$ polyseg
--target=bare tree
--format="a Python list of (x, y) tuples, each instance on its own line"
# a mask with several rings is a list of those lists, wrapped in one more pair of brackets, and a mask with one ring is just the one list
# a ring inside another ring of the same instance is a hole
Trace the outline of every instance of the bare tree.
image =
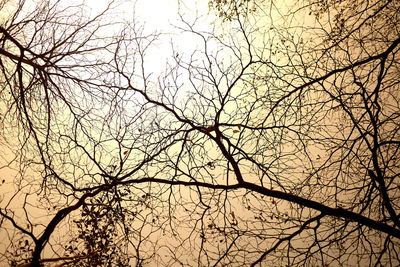
[[(156, 114), (147, 108), (147, 104), (132, 93), (123, 91), (119, 75), (114, 70), (120, 68), (119, 64), (135, 69), (134, 59), (144, 52), (139, 48), (130, 50), (134, 45), (142, 46), (141, 38), (150, 43), (155, 36), (133, 36), (134, 31), (117, 20), (113, 8), (120, 3), (110, 2), (99, 15), (91, 15), (89, 9), (82, 4), (63, 6), (61, 1), (44, 1), (33, 5), (24, 1), (1, 1), (2, 10), (10, 11), (10, 15), (4, 19), (0, 28), (1, 36), (2, 129), (2, 145), (6, 152), (2, 168), (15, 174), (15, 179), (5, 189), (1, 208), (3, 237), (8, 239), (9, 245), (2, 253), (4, 258), (14, 265), (29, 261), (32, 267), (51, 260), (40, 259), (46, 255), (57, 255), (61, 260), (76, 264), (77, 260), (85, 258), (90, 266), (108, 264), (113, 260), (103, 250), (112, 246), (121, 245), (116, 251), (126, 251), (126, 242), (116, 238), (112, 245), (110, 231), (128, 234), (126, 230), (109, 218), (109, 209), (114, 209), (114, 217), (129, 221), (134, 210), (123, 212), (127, 207), (120, 202), (125, 191), (115, 189), (120, 176), (132, 176), (170, 144), (161, 142), (153, 133), (155, 131), (151, 119)], [(77, 246), (72, 247), (68, 240), (81, 239)], [(73, 222), (72, 214), (81, 210), (81, 216)], [(99, 199), (104, 199), (106, 207), (97, 207)], [(132, 203), (137, 201), (133, 193), (129, 197)], [(61, 234), (66, 232), (72, 235), (56, 236), (55, 231)], [(116, 258), (113, 252), (114, 258), (123, 263), (123, 257)], [(70, 256), (71, 250), (80, 252)], [(138, 133), (138, 125), (144, 129)], [(98, 226), (101, 222), (107, 226)], [(134, 23), (129, 27), (136, 27)]]
[[(146, 64), (146, 57), (158, 35), (148, 34), (138, 22), (120, 23), (112, 1), (99, 16), (91, 16), (84, 5), (63, 7), (60, 2), (45, 2), (31, 10), (19, 1), (11, 14), (1, 25), (2, 144), (7, 152), (3, 157), (2, 169), (14, 170), (15, 178), (1, 186), (16, 185), (11, 194), (3, 193), (1, 201), (2, 231), (10, 245), (2, 251), (2, 260), (17, 265), (125, 266), (131, 264), (236, 266), (241, 265), (316, 266), (399, 265), (399, 131), (400, 99), (398, 63), (400, 5), (398, 1), (310, 1), (298, 3), (289, 1), (286, 5), (272, 1), (210, 1), (210, 7), (217, 11), (216, 24), (222, 20), (224, 26), (202, 29), (197, 21), (180, 9), (181, 22), (175, 30), (197, 40), (197, 49), (182, 52), (174, 41), (164, 72), (156, 76)], [(15, 2), (2, 2), (3, 10)]]

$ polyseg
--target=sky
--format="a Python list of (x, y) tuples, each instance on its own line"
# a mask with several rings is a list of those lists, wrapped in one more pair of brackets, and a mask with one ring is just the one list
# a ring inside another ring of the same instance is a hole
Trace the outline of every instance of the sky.
[[(159, 36), (153, 45), (146, 54), (146, 67), (156, 74), (165, 70), (165, 62), (172, 54), (172, 44), (176, 50), (188, 52), (193, 51), (199, 44), (192, 34), (183, 34), (181, 29), (176, 28), (182, 26), (180, 14), (191, 23), (197, 14), (201, 17), (195, 21), (197, 29), (205, 29), (209, 28), (210, 16), (208, 9), (208, 0), (192, 1), (162, 0), (139, 0), (135, 1), (123, 0), (116, 7), (114, 13), (118, 14), (123, 19), (127, 21), (131, 21), (135, 20), (137, 24), (144, 27), (144, 32), (148, 34), (153, 33), (159, 34)], [(88, 0), (84, 2), (92, 9), (94, 15), (104, 9), (108, 2), (107, 0)]]
[[(164, 70), (166, 61), (171, 59), (172, 53), (172, 44), (179, 53), (185, 54), (180, 56), (189, 57), (194, 50), (202, 44), (192, 34), (183, 33), (178, 27), (183, 25), (179, 21), (179, 10), (182, 12), (183, 16), (189, 23), (193, 22), (195, 17), (201, 16), (196, 25), (197, 30), (207, 29), (211, 26), (207, 17), (208, 13), (207, 4), (208, 0), (196, 1), (187, 1), (179, 6), (177, 0), (139, 0), (135, 3), (131, 1), (126, 1), (116, 7), (115, 12), (123, 19), (127, 21), (132, 21), (134, 15), (140, 25), (142, 22), (145, 28), (145, 32), (149, 33), (154, 32), (160, 35), (153, 48), (150, 49), (145, 60), (145, 64), (148, 73), (153, 73), (153, 79), (156, 79), (158, 74)], [(89, 0), (85, 2), (92, 10), (93, 15), (103, 10), (108, 1)], [(70, 1), (66, 0), (61, 3), (67, 5)], [(13, 186), (9, 181), (8, 186)], [(0, 252), (4, 250), (0, 246)], [(2, 175), (1, 171), (5, 171), (0, 169), (0, 175)], [(34, 176), (29, 178), (34, 180)], [(10, 176), (11, 172), (6, 175)], [(16, 200), (15, 204), (19, 204)]]
[[(160, 35), (154, 47), (149, 50), (145, 61), (148, 72), (153, 74), (153, 78), (156, 79), (157, 75), (165, 70), (165, 62), (172, 54), (172, 43), (176, 49), (183, 51), (191, 51), (198, 46), (197, 40), (190, 34), (182, 34), (182, 31), (172, 25), (178, 25), (179, 16), (177, 11), (180, 10), (184, 16), (190, 19), (194, 17), (193, 15), (196, 9), (200, 14), (207, 15), (207, 0), (195, 1), (186, 1), (189, 3), (183, 3), (179, 6), (177, 0), (149, 0), (127, 1), (123, 1), (115, 7), (115, 12), (120, 17), (116, 19), (122, 19), (128, 21), (132, 21), (134, 16), (139, 24), (143, 24), (147, 33), (156, 33)], [(14, 155), (14, 152), (2, 146), (0, 156), (0, 201), (3, 207), (11, 200), (11, 204), (6, 207), (17, 211), (16, 215), (24, 217), (23, 214), (22, 203), (27, 200), (31, 212), (30, 216), (38, 223), (43, 218), (46, 222), (48, 218), (42, 217), (42, 212), (35, 208), (40, 206), (36, 199), (36, 194), (30, 193), (28, 199), (23, 199), (25, 194), (19, 194), (14, 197), (14, 192), (21, 190), (26, 193), (31, 189), (30, 185), (37, 181), (37, 174), (28, 171), (24, 176), (24, 182), (22, 186), (18, 186), (14, 182), (14, 177), (19, 176), (19, 170), (13, 165), (6, 166), (5, 162), (11, 162)], [(91, 10), (93, 16), (104, 10), (109, 1), (105, 0), (86, 0), (84, 2)], [(0, 234), (0, 238), (4, 241), (0, 243), (0, 253), (4, 252), (9, 244), (4, 242), (9, 236), (6, 238)], [(200, 19), (197, 23), (198, 28), (208, 28), (208, 21)], [(62, 5), (69, 6), (82, 1), (68, 0), (61, 0)], [(26, 5), (34, 8), (33, 3), (38, 2), (33, 0), (27, 0)]]

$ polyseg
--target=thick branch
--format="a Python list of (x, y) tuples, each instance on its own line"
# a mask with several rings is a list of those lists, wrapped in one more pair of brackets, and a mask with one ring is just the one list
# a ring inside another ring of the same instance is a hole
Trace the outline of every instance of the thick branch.
[(120, 184), (126, 184), (153, 183), (157, 183), (175, 185), (192, 186), (209, 188), (217, 190), (228, 190), (247, 189), (254, 192), (258, 192), (259, 194), (284, 200), (294, 203), (316, 210), (320, 211), (323, 215), (327, 215), (352, 221), (376, 230), (380, 232), (383, 232), (400, 239), (400, 230), (383, 223), (374, 220), (357, 213), (340, 208), (333, 208), (312, 200), (308, 199), (288, 193), (270, 189), (254, 184), (246, 182), (243, 182), (239, 184), (229, 185), (218, 185), (201, 182), (190, 182), (160, 179), (156, 178), (142, 178), (144, 179), (129, 180), (118, 183)]

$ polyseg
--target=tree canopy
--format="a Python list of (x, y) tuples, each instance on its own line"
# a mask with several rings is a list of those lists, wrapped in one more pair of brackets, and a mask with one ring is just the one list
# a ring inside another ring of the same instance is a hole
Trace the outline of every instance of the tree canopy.
[[(95, 13), (88, 4), (59, 1), (0, 0), (0, 147), (4, 151), (0, 158), (0, 262), (14, 266), (365, 266), (396, 266), (400, 264), (400, 74), (400, 1), (327, 0), (279, 1), (272, 0), (206, 1), (209, 9), (205, 14), (189, 10), (184, 1), (178, 1), (178, 21), (171, 32), (150, 32), (136, 16), (136, 5), (128, 1), (111, 1)], [(195, 45), (189, 49), (183, 49), (175, 38), (181, 35), (189, 35)], [(165, 37), (171, 39), (169, 54), (157, 50)], [(148, 58), (153, 56), (160, 58), (156, 68)]]

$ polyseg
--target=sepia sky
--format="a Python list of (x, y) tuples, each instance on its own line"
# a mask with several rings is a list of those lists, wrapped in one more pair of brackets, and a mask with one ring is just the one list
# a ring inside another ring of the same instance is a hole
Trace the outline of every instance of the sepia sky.
[[(209, 0), (190, 1), (166, 0), (116, 0), (108, 10), (108, 1), (59, 0), (59, 6), (36, 0), (26, 0), (24, 10), (13, 20), (10, 15), (17, 0), (10, 0), (0, 15), (0, 66), (2, 71), (0, 96), (0, 184), (0, 263), (16, 259), (20, 262), (53, 258), (57, 261), (89, 260), (107, 255), (116, 262), (126, 256), (130, 264), (153, 263), (169, 266), (173, 264), (246, 266), (249, 262), (271, 264), (332, 266), (395, 262), (400, 228), (398, 216), (398, 124), (398, 62), (396, 55), (400, 41), (396, 21), (400, 4), (389, 0), (385, 5), (376, 0), (355, 6), (353, 1), (257, 1), (257, 9), (246, 14), (217, 16), (208, 6)], [(105, 9), (107, 15), (97, 17)]]

